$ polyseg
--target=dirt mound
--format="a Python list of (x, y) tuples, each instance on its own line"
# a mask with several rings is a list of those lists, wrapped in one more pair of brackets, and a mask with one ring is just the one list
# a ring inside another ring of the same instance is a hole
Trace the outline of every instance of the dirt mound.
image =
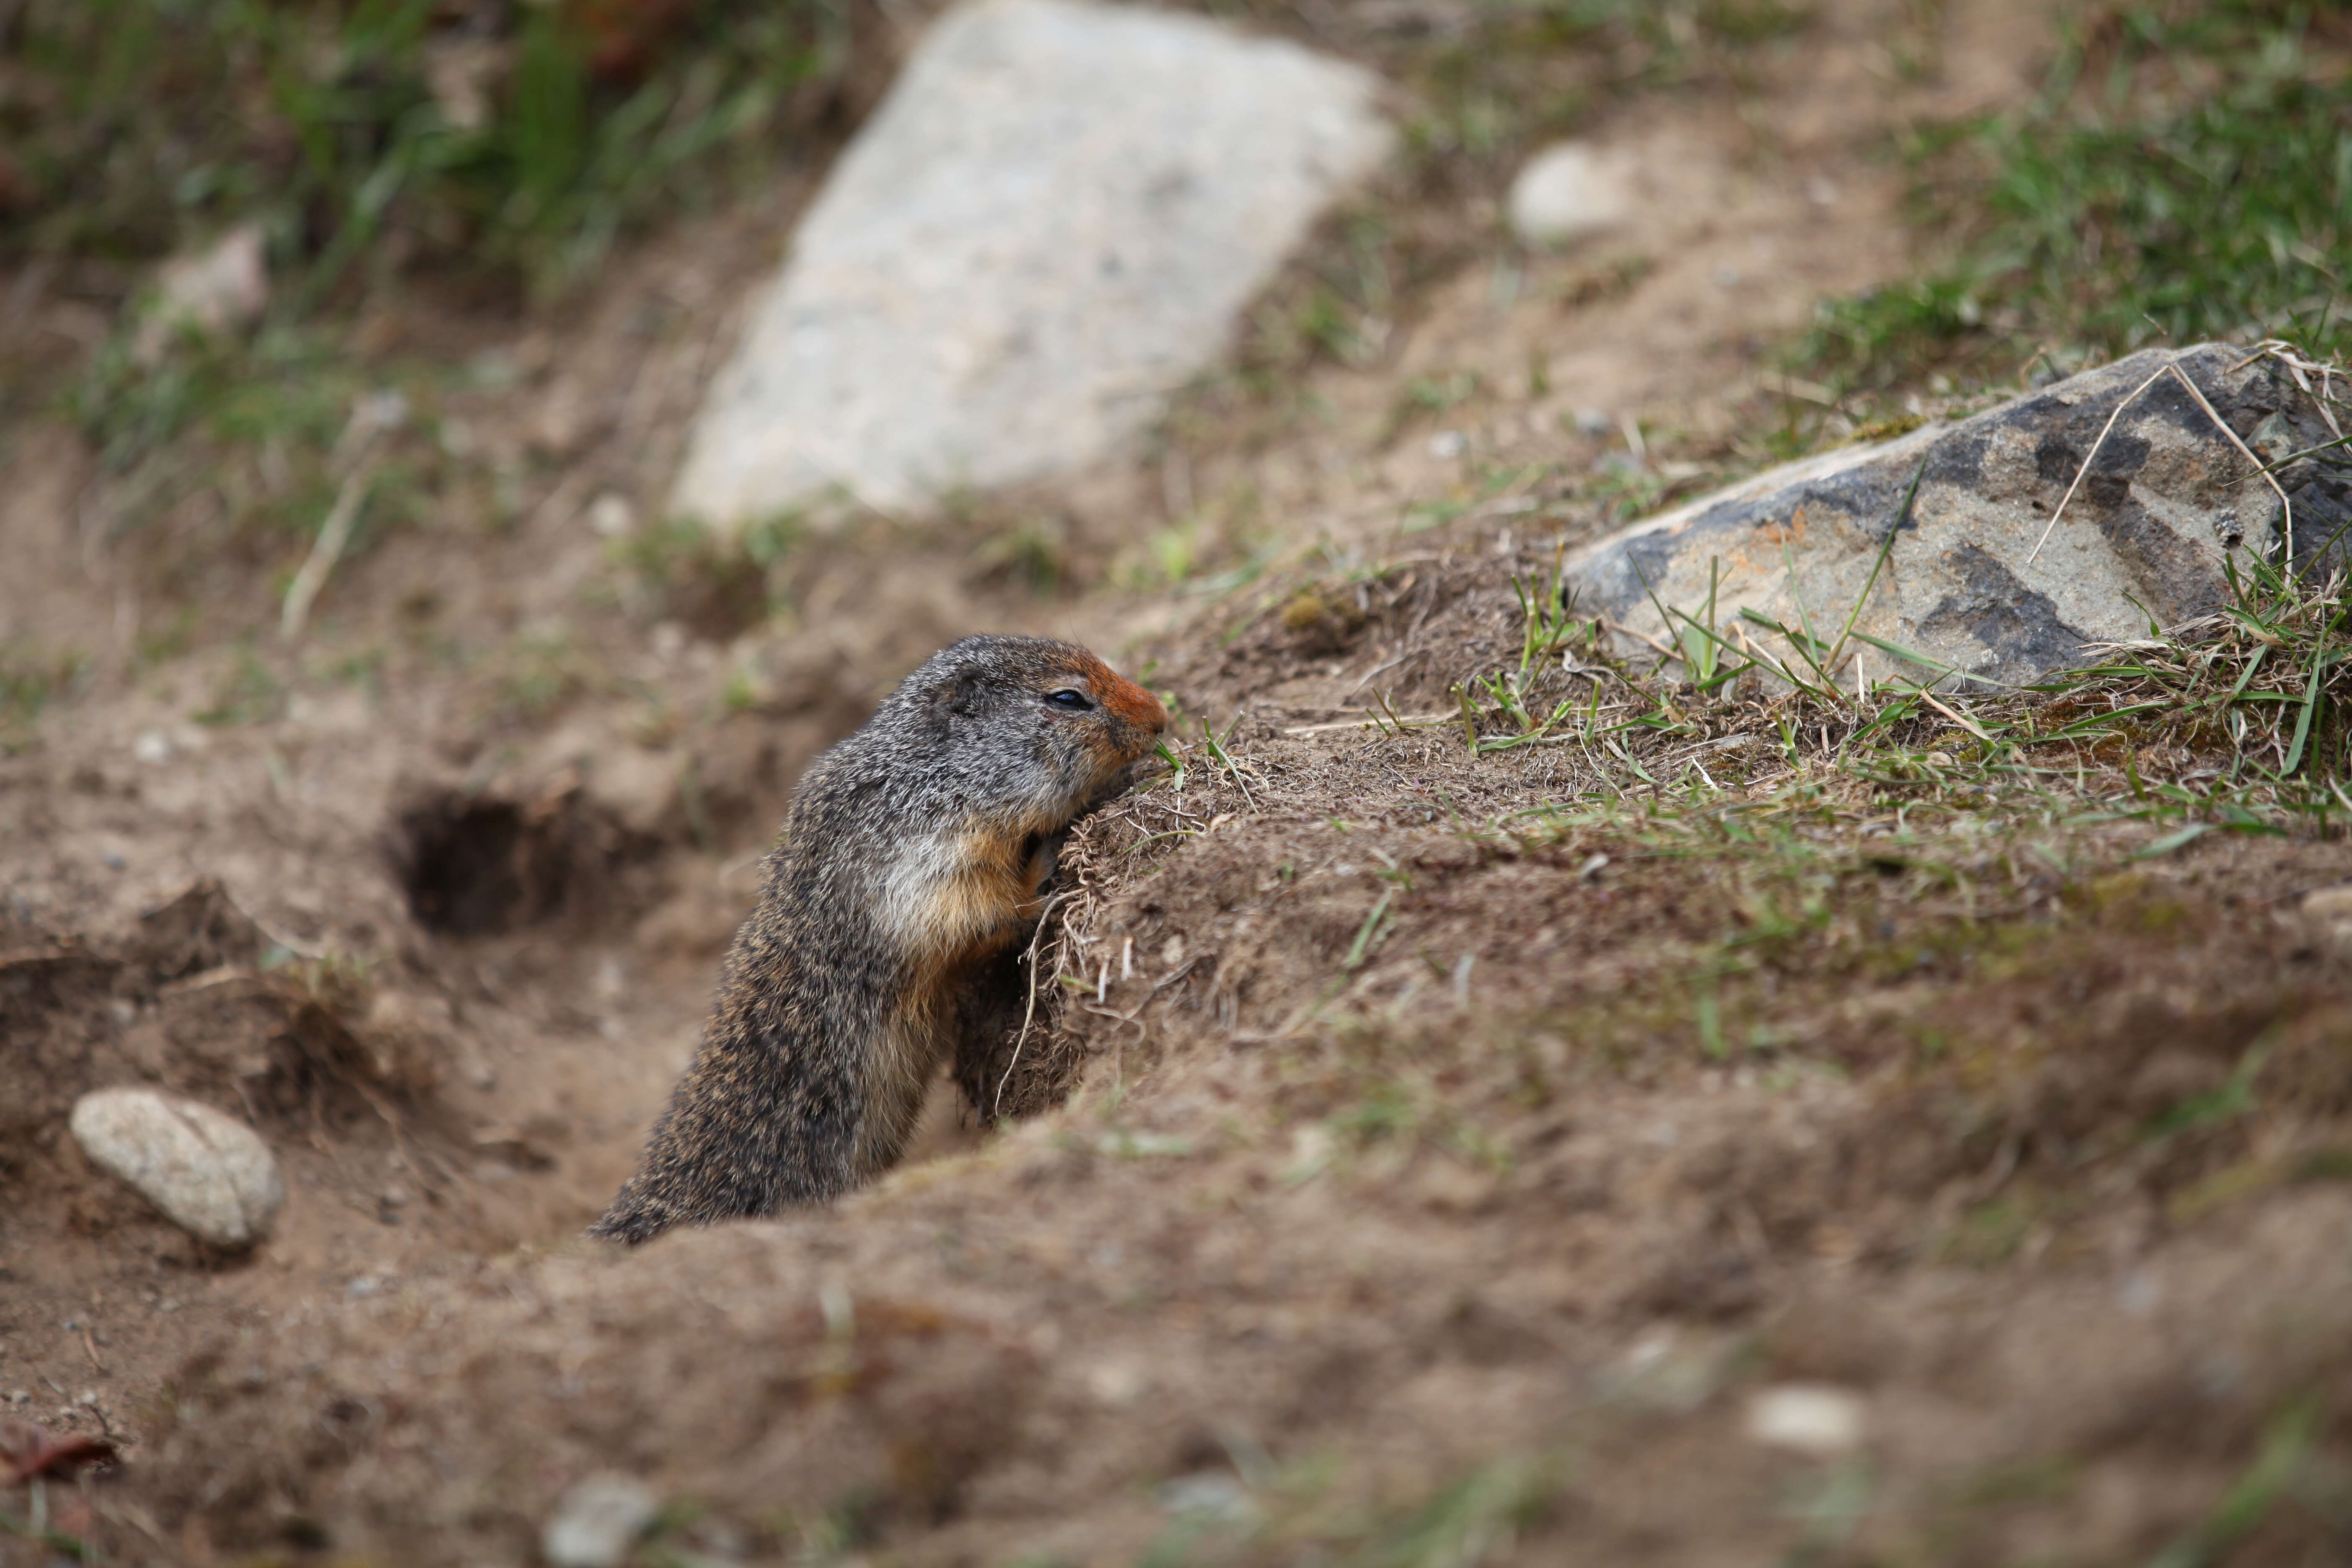
[[(399, 1271), (409, 1259), (501, 1246), (543, 1226), (544, 1191), (572, 1213), (593, 1203), (559, 1167), (572, 1129), (530, 1094), (488, 1097), (517, 1041), (542, 1037), (551, 1021), (533, 973), (501, 966), (497, 940), (531, 943), (610, 929), (610, 901), (627, 892), (672, 908), (660, 860), (687, 837), (634, 833), (577, 784), (516, 797), (401, 777), (382, 763), (397, 738), (325, 737), (292, 726), (265, 759), (205, 734), (142, 731), (134, 747), (100, 727), (0, 762), (7, 895), (0, 909), (0, 1175), (8, 1288), (0, 1293), (0, 1396), (55, 1426), (143, 1437), (167, 1373), (202, 1337), (307, 1290)], [(90, 1165), (65, 1131), (68, 1110), (84, 1092), (147, 1084), (201, 1100), (252, 1125), (275, 1150), (292, 1193), (275, 1237), (256, 1255), (215, 1256)], [(448, 946), (430, 892), (454, 885), (503, 933)], [(469, 811), (514, 831), (503, 841), (446, 832)]]
[[(274, 448), (215, 431), (116, 469), (52, 424), (5, 432), (26, 477), (0, 525), (28, 546), (0, 594), (0, 1414), (120, 1443), (115, 1474), (0, 1495), (0, 1563), (526, 1563), (580, 1483), (627, 1478), (660, 1500), (635, 1563), (1445, 1563), (2330, 1562), (2344, 1540), (2352, 1138), (2352, 851), (2329, 826), (2214, 817), (2161, 838), (2108, 808), (2126, 784), (2193, 805), (2220, 785), (2234, 710), (2116, 737), (2078, 702), (1997, 773), (1962, 717), (1690, 689), (1604, 658), (1549, 586), (1562, 549), (1832, 428), (1759, 383), (1764, 343), (1905, 260), (1887, 137), (2030, 91), (2042, 21), (2002, 0), (1943, 8), (1841, 4), (1632, 10), (1596, 44), (1545, 50), (1546, 15), (1508, 20), (1526, 58), (1479, 59), (1445, 5), (1265, 8), (1349, 49), (1428, 44), (1419, 173), (1335, 223), (1263, 303), (1232, 374), (1192, 389), (1145, 452), (1066, 484), (726, 545), (650, 519), (742, 289), (768, 268), (806, 182), (619, 255), (590, 300), (523, 321), (393, 299), (341, 347)], [(696, 1040), (718, 963), (795, 774), (925, 653), (977, 628), (1091, 641), (1174, 700), (1177, 769), (1086, 824), (1032, 959), (1025, 1021), (967, 1086), (986, 1131), (943, 1089), (917, 1155), (838, 1207), (609, 1251), (583, 1241)], [(265, 1248), (214, 1258), (83, 1164), (60, 1129), (80, 1091), (155, 1082), (248, 1120), (276, 1150), (290, 1196)], [(1602, 247), (1538, 255), (1503, 244), (1493, 205), (1520, 150), (1479, 140), (1504, 93), (1526, 89), (1515, 138), (1573, 132), (1636, 159), (1659, 198)], [(335, 434), (378, 376), (408, 399), (369, 513), (293, 642), (277, 637), (282, 593), (336, 491)], [(91, 308), (33, 281), (11, 342), (92, 342)]]
[[(2181, 1237), (2117, 1279), (2094, 1264), (2042, 1268), (2029, 1281), (1964, 1274), (1892, 1279), (1853, 1263), (1759, 1244), (1772, 1299), (1748, 1331), (1580, 1310), (1574, 1282), (1597, 1264), (1540, 1211), (1502, 1224), (1435, 1163), (1295, 1179), (1280, 1147), (1122, 1153), (1089, 1136), (1024, 1137), (960, 1177), (856, 1204), (841, 1216), (680, 1238), (649, 1253), (487, 1270), (254, 1333), (196, 1362), (176, 1393), (174, 1430), (152, 1449), (168, 1529), (202, 1496), (203, 1541), (236, 1554), (304, 1547), (417, 1563), (529, 1559), (537, 1528), (579, 1479), (619, 1468), (667, 1500), (652, 1551), (778, 1562), (809, 1551), (884, 1549), (907, 1561), (1121, 1561), (1141, 1554), (1278, 1563), (1316, 1546), (1387, 1562), (1408, 1541), (1535, 1562), (1569, 1549), (1626, 1561), (1746, 1561), (1760, 1547), (1861, 1563), (1933, 1551), (1941, 1560), (2139, 1559), (2174, 1539), (2285, 1562), (2328, 1538), (2297, 1510), (2206, 1509), (2237, 1477), (2240, 1496), (2340, 1430), (2346, 1261), (2309, 1240), (2352, 1219), (2341, 1191), (2290, 1194), (2247, 1225)], [(1795, 1381), (1864, 1412), (1853, 1445), (1788, 1453), (1756, 1441), (1757, 1406)], [(1180, 1218), (1151, 1201), (1172, 1173), (1215, 1205)]]
[[(914, 1164), (836, 1212), (667, 1239), (640, 1253), (433, 1266), (364, 1300), (299, 1309), (213, 1348), (179, 1384), (144, 1489), (163, 1525), (229, 1552), (305, 1546), (425, 1563), (521, 1555), (575, 1482), (619, 1470), (667, 1500), (649, 1549), (765, 1562), (812, 1550), (884, 1550), (908, 1561), (1287, 1561), (1307, 1546), (1384, 1562), (1414, 1540), (1534, 1563), (1573, 1546), (1627, 1561), (1748, 1561), (1761, 1543), (1829, 1561), (2137, 1558), (2169, 1547), (2269, 1562), (2326, 1539), (2332, 1514), (2285, 1501), (2272, 1477), (2341, 1462), (2345, 1257), (2320, 1240), (2352, 1215), (2341, 1181), (2352, 1139), (2352, 953), (2302, 895), (2352, 877), (2345, 845), (2251, 842), (2137, 863), (2144, 831), (2068, 833), (2059, 855), (2034, 820), (1925, 816), (1902, 832), (1818, 750), (1640, 740), (1637, 763), (1708, 754), (1726, 793), (1694, 816), (1658, 793), (1596, 810), (1592, 760), (1555, 746), (1473, 755), (1456, 726), (1290, 725), (1244, 666), (1232, 693), (1253, 715), (1085, 826), (1038, 958), (1033, 1027), (993, 1069), (1008, 1106), (1042, 1112), (974, 1152)], [(1492, 562), (1423, 567), (1445, 662), (1491, 653)], [(1844, 1413), (1823, 1432), (1785, 1431), (1768, 1413), (1792, 1398)]]

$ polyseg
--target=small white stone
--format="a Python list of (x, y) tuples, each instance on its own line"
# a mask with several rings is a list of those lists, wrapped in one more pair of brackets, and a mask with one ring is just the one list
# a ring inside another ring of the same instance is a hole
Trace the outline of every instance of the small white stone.
[(1760, 1390), (1748, 1404), (1747, 1435), (1759, 1444), (1825, 1458), (1849, 1451), (1862, 1442), (1865, 1426), (1865, 1406), (1861, 1397), (1850, 1391), (1827, 1384), (1787, 1384)]
[(1095, 1363), (1085, 1372), (1085, 1379), (1091, 1393), (1104, 1405), (1116, 1408), (1129, 1407), (1150, 1391), (1151, 1380), (1148, 1368), (1137, 1361), (1118, 1356)]
[(1508, 221), (1515, 235), (1526, 245), (1556, 246), (1613, 228), (1632, 216), (1635, 205), (1628, 170), (1622, 158), (1578, 141), (1554, 144), (1531, 157), (1515, 178), (1507, 200)]
[(635, 527), (635, 512), (627, 499), (615, 492), (606, 490), (595, 497), (587, 509), (586, 521), (592, 531), (604, 538), (617, 538), (629, 534)]
[(501, 77), (502, 49), (494, 40), (461, 36), (428, 42), (424, 52), (425, 79), (429, 90), (444, 120), (454, 130), (466, 133), (479, 131), (488, 121), (492, 89)]
[(2304, 913), (2315, 919), (2334, 922), (2352, 921), (2352, 883), (2316, 889), (2305, 895), (2301, 906)]
[(1461, 457), (1468, 448), (1468, 437), (1460, 430), (1446, 430), (1436, 433), (1430, 438), (1429, 448), (1432, 458), (1448, 459)]
[(400, 430), (406, 425), (413, 411), (407, 396), (396, 388), (377, 390), (362, 394), (354, 403), (344, 441)]
[(70, 1133), (93, 1163), (133, 1186), (175, 1224), (205, 1242), (225, 1247), (247, 1247), (265, 1238), (286, 1195), (282, 1177), (268, 1147), (249, 1128), (208, 1106), (144, 1089), (95, 1090), (78, 1100), (69, 1116)]
[(174, 752), (170, 737), (162, 730), (149, 729), (140, 732), (133, 741), (132, 749), (134, 758), (141, 763), (151, 765), (161, 765), (170, 761)]
[(1238, 1479), (1223, 1470), (1210, 1470), (1171, 1479), (1157, 1488), (1156, 1497), (1161, 1507), (1170, 1512), (1239, 1524), (1250, 1521), (1257, 1510), (1245, 1488)]
[(542, 1552), (553, 1568), (618, 1568), (658, 1512), (658, 1500), (649, 1489), (632, 1478), (614, 1473), (600, 1473), (587, 1477), (571, 1488), (559, 1501), (542, 1533)]
[(134, 357), (149, 366), (160, 361), (174, 332), (190, 328), (209, 336), (244, 331), (258, 321), (268, 306), (268, 286), (263, 230), (257, 223), (247, 223), (227, 231), (205, 248), (168, 260), (157, 274), (155, 298), (134, 340)]

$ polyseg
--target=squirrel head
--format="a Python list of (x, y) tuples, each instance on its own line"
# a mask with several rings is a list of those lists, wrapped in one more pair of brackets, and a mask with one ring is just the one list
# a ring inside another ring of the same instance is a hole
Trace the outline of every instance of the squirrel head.
[(892, 700), (919, 711), (947, 746), (965, 785), (981, 797), (1014, 810), (1028, 808), (1038, 830), (1058, 828), (1125, 778), (1131, 765), (1150, 753), (1170, 722), (1159, 700), (1078, 645), (1049, 638), (978, 636), (962, 638), (932, 657), (908, 677)]

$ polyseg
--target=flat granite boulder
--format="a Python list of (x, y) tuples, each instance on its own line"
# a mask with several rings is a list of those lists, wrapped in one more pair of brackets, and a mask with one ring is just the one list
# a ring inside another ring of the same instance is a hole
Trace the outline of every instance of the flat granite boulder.
[[(1923, 666), (1864, 642), (1842, 677), (2019, 684), (2093, 658), (2093, 648), (2210, 615), (2229, 602), (2224, 561), (2280, 557), (2281, 500), (2177, 375), (2164, 374), (2132, 395), (2171, 360), (2245, 445), (2269, 463), (2331, 439), (2321, 408), (2276, 358), (2212, 343), (2181, 351), (2150, 350), (1950, 425), (1931, 425), (1884, 444), (1843, 448), (1786, 466), (1634, 525), (1571, 556), (1562, 576), (1577, 613), (1614, 622), (1620, 650), (1638, 656), (1646, 637), (1676, 647), (1696, 636), (1675, 611), (1706, 620), (1736, 643), (1742, 635), (1780, 660), (1792, 650), (1741, 610), (1832, 639), (1869, 584), (1855, 630), (1935, 662)], [(2323, 549), (2340, 563), (2344, 545), (2330, 541), (2352, 520), (2352, 485), (2325, 458), (2305, 458), (2276, 474), (2294, 506), (2293, 558), (2308, 565)], [(1919, 489), (1874, 584), (1871, 575), (1915, 472)], [(2052, 519), (2079, 473), (2083, 478), (2053, 530)]]
[(885, 509), (917, 508), (951, 490), (1045, 477), (1096, 458), (1155, 416), (1166, 396), (1223, 352), (1238, 314), (1332, 201), (1383, 161), (1392, 134), (1375, 107), (1379, 80), (1359, 68), (1192, 16), (1070, 0), (973, 0), (933, 25), (881, 106), (844, 153), (793, 237), (792, 253), (699, 412), (670, 509), (725, 531), (834, 494)]

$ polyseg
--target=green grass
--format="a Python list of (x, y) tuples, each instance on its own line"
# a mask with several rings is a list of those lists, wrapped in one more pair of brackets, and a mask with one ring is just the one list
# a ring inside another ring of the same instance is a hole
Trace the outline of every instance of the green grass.
[(53, 702), (71, 697), (83, 683), (89, 668), (88, 659), (72, 651), (40, 650), (20, 643), (0, 643), (0, 755), (5, 755), (30, 743), (38, 719)]
[[(139, 266), (244, 220), (264, 225), (285, 316), (415, 267), (557, 290), (594, 266), (619, 233), (724, 197), (772, 162), (847, 70), (856, 47), (848, 7), (814, 0), (745, 8), (706, 0), (635, 6), (571, 0), (481, 9), (416, 0), (24, 0), (7, 22), (11, 72), (0, 115), (11, 222), (0, 235), (0, 262), (55, 255)], [(1802, 26), (1807, 10), (1774, 0), (1719, 0), (1665, 12), (1631, 0), (1577, 0), (1566, 5), (1475, 7), (1462, 29), (1366, 31), (1382, 67), (1422, 88), (1407, 132), (1417, 184), (1501, 186), (1528, 148), (1578, 126), (1595, 106), (1589, 58), (1603, 59), (1601, 91), (1718, 77), (1743, 51)], [(1327, 292), (1306, 289), (1280, 330), (1341, 358), (1376, 350), (1392, 287), (1423, 272), (1418, 245), (1366, 208), (1334, 257)], [(1322, 15), (1275, 0), (1247, 8), (1274, 25), (1321, 36)]]
[(668, 519), (648, 523), (607, 546), (607, 562), (625, 573), (650, 606), (713, 640), (730, 640), (789, 605), (782, 566), (803, 535), (798, 518), (785, 513), (751, 525), (734, 537), (719, 538), (696, 522)]
[[(1657, 608), (1675, 638), (1634, 662), (1614, 657), (1601, 626), (1561, 607), (1557, 571), (1516, 582), (1522, 641), (1515, 664), (1472, 672), (1453, 689), (1459, 714), (1444, 721), (1477, 753), (1535, 746), (1569, 746), (1617, 784), (1604, 799), (1707, 799), (1770, 770), (1801, 780), (1822, 769), (1856, 785), (1870, 802), (1976, 813), (2022, 810), (2104, 822), (2137, 821), (2166, 829), (2142, 854), (2165, 854), (2209, 832), (2331, 832), (2352, 821), (2352, 592), (2343, 579), (2286, 570), (2253, 556), (2227, 567), (2231, 602), (2218, 614), (2105, 649), (2103, 662), (2054, 674), (2030, 688), (1964, 695), (1949, 689), (1950, 669), (1855, 627), (1885, 557), (1884, 550), (1852, 611), (1787, 626), (1750, 610), (1719, 616), (1713, 597), (1699, 610)], [(1861, 679), (1856, 663), (1866, 649), (1906, 673)], [(1890, 547), (1911, 500), (1907, 492), (1886, 535)], [(1392, 714), (1372, 721), (1383, 730), (1409, 727)]]
[(1260, 1452), (1237, 1455), (1236, 1506), (1223, 1513), (1201, 1510), (1182, 1511), (1136, 1560), (1137, 1568), (1177, 1568), (1314, 1562), (1343, 1568), (1470, 1568), (1512, 1558), (1521, 1534), (1543, 1524), (1567, 1483), (1567, 1462), (1559, 1453), (1509, 1451), (1467, 1468), (1415, 1502), (1367, 1505), (1336, 1497), (1342, 1476), (1338, 1461), (1324, 1456), (1276, 1467)]
[[(2210, 834), (2336, 838), (2352, 822), (2352, 601), (2344, 580), (2287, 572), (2253, 557), (2230, 575), (2231, 600), (2219, 615), (2101, 650), (2096, 661), (2022, 689), (1938, 690), (1950, 672), (1858, 631), (1851, 611), (1786, 626), (1757, 617), (1737, 639), (1713, 605), (1664, 616), (1678, 634), (1635, 660), (1616, 657), (1602, 626), (1560, 608), (1556, 569), (1517, 580), (1521, 644), (1509, 663), (1475, 670), (1453, 688), (1458, 711), (1442, 718), (1376, 717), (1378, 729), (1450, 731), (1475, 755), (1528, 747), (1565, 747), (1576, 782), (1570, 795), (1466, 831), (1509, 851), (1606, 847), (1612, 856), (1716, 861), (1719, 931), (1692, 952), (1680, 1023), (1709, 1058), (1748, 1046), (1755, 1021), (1738, 978), (1807, 952), (1842, 973), (1885, 969), (1893, 977), (1951, 947), (1999, 946), (2022, 889), (2053, 869), (2063, 887), (2175, 853)], [(1903, 926), (1915, 905), (1952, 917), (1927, 943), (1853, 941), (1853, 931)], [(1857, 680), (1855, 663), (1871, 647), (1911, 663), (1908, 673)], [(2181, 1113), (2222, 1116), (2245, 1100), (2259, 1058), (2221, 1100)], [(2133, 906), (2115, 918), (2160, 923), (2177, 911)]]
[(2236, 1544), (2257, 1530), (2283, 1497), (2290, 1495), (2313, 1447), (2322, 1411), (2316, 1395), (2296, 1400), (2273, 1415), (2266, 1426), (2255, 1458), (2200, 1523), (2149, 1560), (2148, 1568), (2199, 1568), (2226, 1560)]
[[(1744, 773), (1779, 766), (1793, 778), (1832, 777), (1854, 784), (1870, 803), (1939, 812), (2056, 812), (2081, 822), (2139, 821), (2166, 830), (2147, 849), (2160, 855), (2211, 830), (2264, 834), (2338, 830), (2352, 819), (2344, 781), (2352, 766), (2352, 627), (2342, 585), (2285, 579), (2257, 562), (2223, 615), (2115, 649), (2108, 662), (2061, 673), (2023, 690), (1970, 697), (1935, 693), (1930, 679), (1868, 680), (1859, 694), (1799, 668), (1779, 696), (1734, 700), (1729, 684), (1755, 664), (1715, 671), (1717, 687), (1633, 675), (1591, 686), (1585, 703), (1565, 699), (1528, 730), (1529, 715), (1474, 700), (1467, 721), (1482, 752), (1532, 742), (1580, 744), (1597, 760), (1613, 760), (1624, 799), (1712, 798)], [(1738, 730), (1761, 739), (1712, 760), (1690, 746)], [(1490, 693), (1502, 678), (1486, 677), (1476, 689)], [(1602, 659), (1597, 641), (1580, 657)]]
[(276, 272), (294, 280), (285, 307), (298, 313), (359, 273), (423, 260), (555, 288), (592, 265), (620, 229), (722, 191), (730, 153), (765, 159), (794, 89), (837, 70), (845, 43), (839, 9), (805, 0), (749, 9), (715, 4), (635, 9), (568, 3), (454, 13), (432, 0), (29, 0), (11, 16), (12, 90), (0, 103), (0, 129), (18, 211), (0, 244), (0, 258), (51, 253), (142, 262), (240, 220), (264, 224)]
[(207, 727), (228, 728), (269, 721), (283, 714), (286, 694), (285, 682), (248, 643), (238, 649), (234, 664), (216, 678), (209, 704), (194, 715), (195, 722)]
[(1938, 267), (1912, 280), (1827, 305), (1794, 358), (1846, 390), (1917, 384), (1931, 368), (1982, 379), (2042, 364), (2060, 374), (2155, 342), (2291, 335), (2325, 358), (2352, 350), (2352, 323), (2339, 307), (2352, 264), (2352, 27), (2340, 9), (2247, 0), (2200, 5), (2106, 2), (2075, 14), (2043, 94), (2024, 111), (1923, 133), (1913, 148), (1919, 215), (1940, 230), (1958, 217), (1959, 243)]
[[(150, 559), (165, 577), (227, 556), (282, 566), (276, 597), (282, 598), (302, 557), (287, 552), (317, 537), (352, 485), (352, 507), (334, 553), (355, 560), (396, 530), (432, 517), (442, 495), (462, 477), (462, 467), (436, 438), (439, 427), (432, 415), (452, 378), (414, 363), (367, 363), (336, 345), (335, 333), (315, 323), (266, 326), (250, 342), (190, 339), (159, 363), (142, 363), (132, 347), (136, 329), (120, 330), (92, 355), (62, 400), (99, 458), (102, 482), (93, 489), (103, 529), (112, 536), (152, 535)], [(184, 648), (193, 626), (174, 638)]]
[(351, 415), (352, 404), (365, 385), (361, 369), (320, 334), (294, 327), (268, 330), (249, 345), (191, 340), (157, 365), (138, 363), (129, 332), (119, 332), (101, 347), (67, 394), (67, 405), (110, 472), (124, 470), (192, 429), (228, 446), (255, 447), (278, 442), (288, 455), (320, 453), (333, 445)]

